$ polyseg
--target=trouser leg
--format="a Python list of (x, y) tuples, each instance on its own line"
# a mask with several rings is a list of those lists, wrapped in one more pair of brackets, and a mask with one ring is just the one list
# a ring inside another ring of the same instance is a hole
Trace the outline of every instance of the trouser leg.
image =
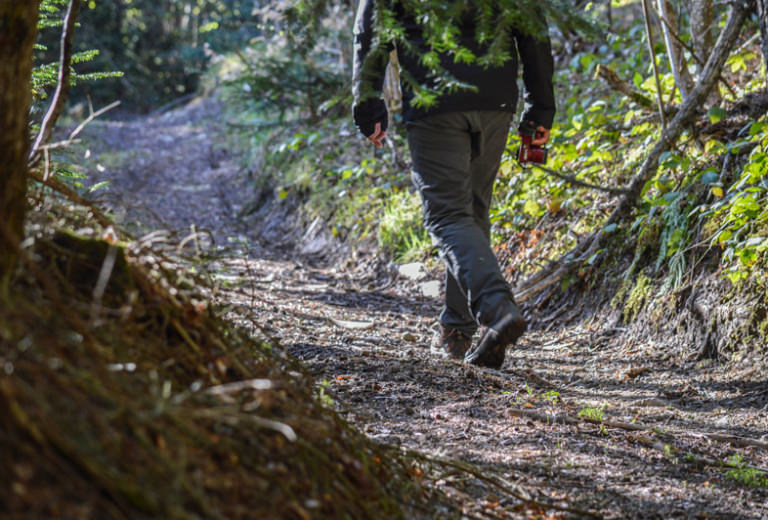
[(437, 242), (447, 266), (446, 287), (446, 305), (440, 318), (443, 325), (472, 333), (479, 324), (489, 324), (513, 307), (510, 288), (502, 276), (490, 245), (488, 212), (493, 181), (497, 172), (509, 125), (510, 114), (495, 112), (455, 112), (428, 117), (408, 124), (408, 138), (414, 165), (413, 180), (422, 197), (425, 225)]

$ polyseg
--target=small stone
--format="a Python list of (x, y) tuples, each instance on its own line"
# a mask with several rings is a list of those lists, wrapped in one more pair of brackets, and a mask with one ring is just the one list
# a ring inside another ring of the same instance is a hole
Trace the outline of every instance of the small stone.
[(423, 296), (433, 298), (440, 296), (441, 282), (436, 280), (432, 280), (419, 284), (419, 288)]
[(410, 263), (397, 266), (398, 273), (402, 276), (408, 279), (413, 281), (417, 281), (423, 279), (427, 274), (426, 269), (423, 263)]

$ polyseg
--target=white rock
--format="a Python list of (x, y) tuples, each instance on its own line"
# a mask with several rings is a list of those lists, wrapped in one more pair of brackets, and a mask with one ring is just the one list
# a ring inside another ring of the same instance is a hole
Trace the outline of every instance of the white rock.
[(419, 288), (422, 293), (425, 297), (438, 297), (440, 294), (441, 282), (436, 280), (432, 280), (419, 284)]
[(417, 281), (422, 279), (427, 276), (426, 268), (423, 263), (416, 262), (414, 263), (403, 264), (397, 266), (398, 273), (402, 276), (408, 279), (413, 281)]

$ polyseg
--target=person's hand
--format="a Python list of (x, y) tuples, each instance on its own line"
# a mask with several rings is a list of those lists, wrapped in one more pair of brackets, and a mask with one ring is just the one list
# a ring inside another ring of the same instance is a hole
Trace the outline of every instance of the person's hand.
[(356, 126), (362, 135), (378, 148), (382, 147), (388, 126), (389, 118), (386, 103), (381, 98), (372, 98), (357, 104), (353, 107), (353, 115)]
[(549, 141), (550, 137), (550, 130), (545, 128), (542, 126), (538, 126), (536, 132), (532, 141), (532, 144), (536, 146), (543, 146)]
[(382, 126), (380, 122), (376, 122), (374, 129), (374, 133), (367, 137), (370, 142), (377, 148), (383, 148), (383, 141), (387, 134), (387, 130), (382, 130)]

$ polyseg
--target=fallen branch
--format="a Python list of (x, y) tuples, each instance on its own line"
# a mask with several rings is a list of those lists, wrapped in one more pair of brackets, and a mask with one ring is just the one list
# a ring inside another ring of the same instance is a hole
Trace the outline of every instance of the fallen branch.
[(73, 51), (75, 27), (82, 0), (70, 0), (62, 31), (58, 79), (57, 86), (48, 110), (42, 122), (41, 127), (32, 147), (29, 157), (29, 162), (32, 167), (39, 162), (41, 149), (44, 144), (48, 142), (55, 126), (64, 108), (70, 87), (71, 66)]
[(606, 427), (634, 431), (651, 431), (670, 436), (682, 436), (686, 435), (705, 438), (713, 441), (726, 442), (738, 447), (753, 447), (768, 450), (768, 442), (754, 439), (725, 434), (686, 431), (682, 432), (667, 430), (661, 430), (657, 427), (640, 423), (632, 423), (619, 421), (590, 419), (585, 417), (577, 417), (567, 414), (549, 414), (527, 409), (510, 408), (506, 411), (511, 416), (530, 419), (550, 424), (567, 424), (574, 425), (586, 423), (594, 424)]
[(641, 93), (634, 89), (611, 68), (604, 64), (598, 64), (595, 75), (603, 80), (613, 89), (624, 94), (638, 104), (653, 111), (653, 101)]
[(533, 505), (543, 509), (552, 509), (590, 518), (600, 519), (604, 518), (600, 514), (578, 508), (562, 506), (553, 503), (540, 501), (532, 498), (525, 490), (514, 484), (507, 482), (503, 479), (489, 476), (487, 470), (484, 471), (466, 462), (457, 460), (451, 460), (439, 457), (432, 456), (413, 450), (409, 450), (406, 454), (410, 457), (422, 460), (432, 464), (441, 465), (447, 467), (469, 474), (482, 481), (492, 485), (501, 491), (525, 503)]

